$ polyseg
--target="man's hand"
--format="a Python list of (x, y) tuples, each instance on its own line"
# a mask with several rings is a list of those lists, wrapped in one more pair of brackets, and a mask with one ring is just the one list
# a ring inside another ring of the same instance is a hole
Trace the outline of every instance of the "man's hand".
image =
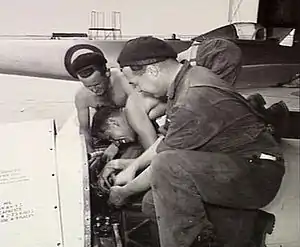
[(104, 151), (102, 159), (106, 162), (110, 162), (115, 157), (119, 150), (119, 148), (113, 143), (111, 144), (110, 144), (108, 148)]
[(97, 164), (103, 155), (103, 152), (105, 151), (101, 150), (96, 150), (96, 151), (89, 153), (88, 154), (88, 160), (89, 166), (92, 170), (96, 164), (97, 166)]
[(114, 185), (125, 185), (131, 181), (135, 178), (136, 170), (132, 167), (128, 167), (122, 171), (118, 174), (116, 176), (114, 180)]
[(125, 187), (118, 186), (114, 186), (110, 188), (109, 203), (110, 203), (117, 207), (120, 207), (126, 203), (127, 195)]
[(123, 170), (128, 166), (130, 165), (133, 160), (131, 159), (116, 159), (107, 163), (99, 176), (98, 184), (100, 185), (101, 189), (102, 189), (107, 192), (108, 192), (110, 188), (113, 184), (114, 177), (118, 172)]

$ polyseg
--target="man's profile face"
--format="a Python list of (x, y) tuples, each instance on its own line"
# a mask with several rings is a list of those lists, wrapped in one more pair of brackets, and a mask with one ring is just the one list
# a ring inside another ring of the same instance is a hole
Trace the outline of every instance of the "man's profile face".
[(101, 75), (100, 71), (96, 70), (93, 66), (89, 66), (85, 68), (84, 68), (77, 73), (79, 79), (87, 89), (88, 89), (97, 95), (101, 96), (102, 95), (107, 91), (109, 83), (109, 77), (105, 75), (106, 76)]
[(148, 71), (142, 70), (144, 71), (135, 71), (131, 69), (133, 68), (128, 67), (124, 67), (122, 70), (125, 76), (129, 82), (135, 86), (138, 91), (143, 93), (146, 95), (156, 98), (160, 98), (160, 97), (165, 95), (165, 91), (163, 90), (162, 85), (158, 80), (156, 76), (147, 70)]

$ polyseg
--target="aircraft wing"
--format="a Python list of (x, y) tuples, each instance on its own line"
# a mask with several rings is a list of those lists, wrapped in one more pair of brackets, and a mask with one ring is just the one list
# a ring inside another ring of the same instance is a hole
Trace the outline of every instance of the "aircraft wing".
[[(87, 39), (75, 40), (66, 39), (64, 40), (0, 40), (0, 73), (7, 74), (15, 74), (19, 75), (41, 77), (68, 80), (75, 80), (67, 70), (70, 63), (77, 55), (93, 50), (100, 49), (105, 55), (108, 61), (108, 67), (118, 67), (117, 58), (126, 41), (122, 40), (119, 41), (115, 40), (85, 40)], [(191, 42), (187, 41), (175, 41), (167, 41), (179, 52), (187, 48)]]
[[(100, 41), (78, 40), (0, 40), (0, 73), (42, 77), (69, 80), (76, 80), (67, 72), (65, 65), (65, 57), (68, 49), (76, 45), (80, 44), (80, 47), (93, 47), (100, 48), (104, 53), (107, 58), (109, 66), (118, 66), (116, 62), (119, 53), (124, 44), (124, 41)], [(84, 49), (80, 52), (86, 52), (90, 50)], [(75, 51), (73, 55), (81, 54)]]

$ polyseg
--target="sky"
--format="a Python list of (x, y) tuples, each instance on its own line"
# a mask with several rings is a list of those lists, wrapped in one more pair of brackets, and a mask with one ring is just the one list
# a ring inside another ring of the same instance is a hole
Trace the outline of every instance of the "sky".
[[(49, 35), (53, 32), (86, 32), (90, 25), (90, 15), (91, 11), (105, 12), (108, 20), (109, 14), (113, 11), (121, 11), (122, 35), (142, 35), (146, 34), (165, 35), (171, 35), (172, 33), (192, 35), (201, 33), (226, 24), (228, 23), (229, 2), (240, 2), (236, 0), (188, 0), (184, 1), (180, 0), (94, 0), (11, 0), (0, 0), (0, 35), (22, 35), (26, 34), (43, 35)], [(258, 0), (245, 0), (242, 5), (246, 3), (244, 10), (246, 9), (246, 18), (244, 20), (253, 20), (255, 12), (255, 3)], [(106, 25), (110, 24), (106, 19)]]

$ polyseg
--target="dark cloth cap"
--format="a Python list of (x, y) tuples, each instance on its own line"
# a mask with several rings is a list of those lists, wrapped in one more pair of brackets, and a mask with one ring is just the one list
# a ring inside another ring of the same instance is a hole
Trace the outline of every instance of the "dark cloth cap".
[(123, 48), (118, 58), (118, 62), (121, 68), (122, 67), (136, 65), (147, 65), (159, 62), (170, 58), (177, 59), (177, 54), (173, 48), (169, 44), (162, 40), (151, 36), (144, 36), (142, 37), (136, 38), (128, 41)]
[(240, 72), (242, 64), (242, 52), (240, 48), (234, 43), (228, 40), (219, 38), (212, 38), (214, 39), (203, 40), (198, 46), (196, 58), (196, 65), (206, 67), (219, 76), (225, 81), (231, 84), (234, 84)]
[(103, 53), (97, 52), (88, 52), (90, 53), (85, 53), (80, 55), (72, 62), (71, 66), (72, 70), (76, 73), (80, 70), (88, 66), (94, 65), (97, 69), (98, 68), (101, 73), (105, 73), (106, 69), (106, 65), (107, 61), (105, 58)]

